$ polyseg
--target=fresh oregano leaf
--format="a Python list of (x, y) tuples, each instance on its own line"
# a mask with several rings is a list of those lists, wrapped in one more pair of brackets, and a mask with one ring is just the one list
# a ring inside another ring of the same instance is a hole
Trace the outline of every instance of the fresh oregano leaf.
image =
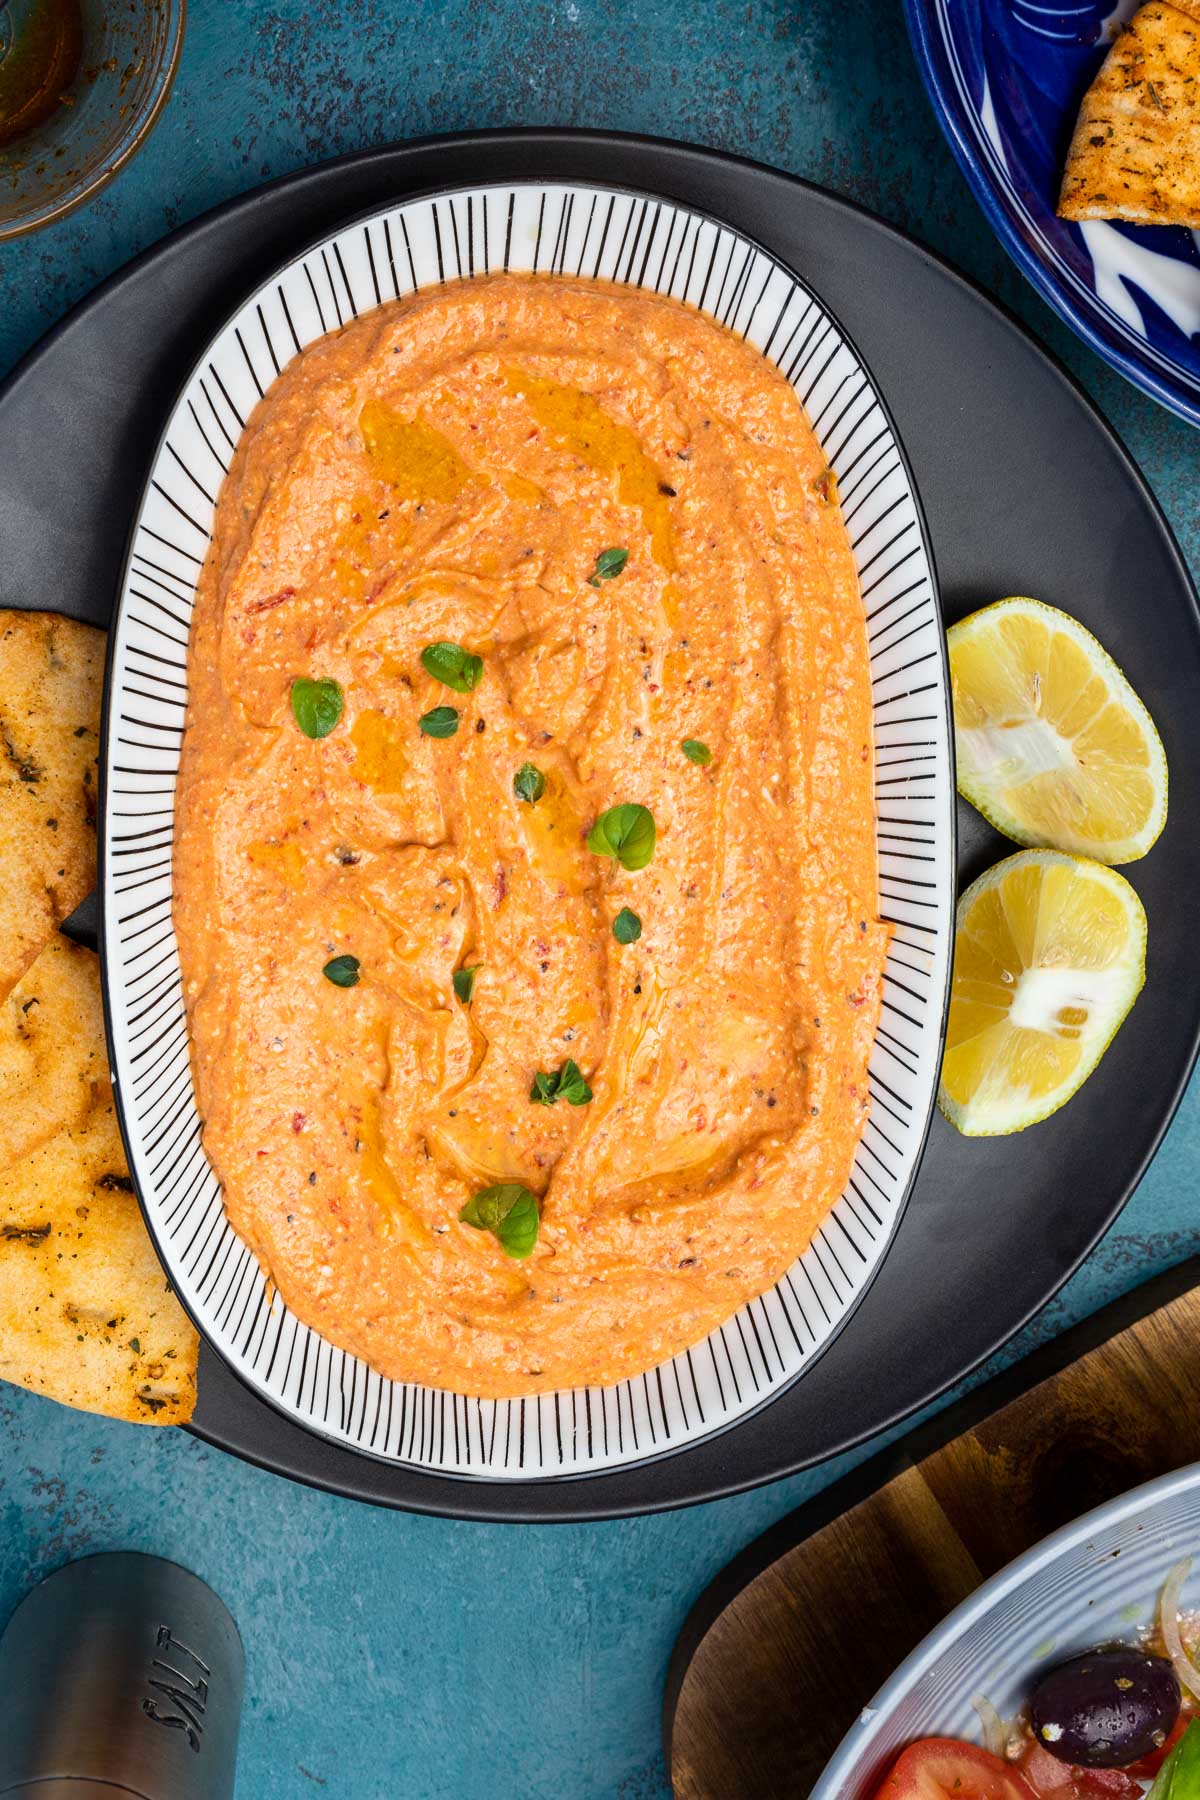
[(430, 675), (456, 692), (465, 694), (477, 688), (483, 676), (483, 661), (481, 657), (466, 650), (460, 645), (451, 641), (441, 640), (426, 646), (421, 653), (421, 663)]
[(712, 761), (712, 753), (709, 747), (702, 741), (692, 738), (685, 738), (681, 744), (682, 751), (689, 761), (700, 766), (709, 766)]
[(629, 549), (621, 547), (612, 547), (604, 550), (597, 556), (593, 572), (589, 580), (589, 586), (598, 587), (602, 581), (614, 578), (622, 573), (628, 561)]
[(546, 782), (543, 773), (532, 763), (526, 762), (515, 774), (513, 780), (513, 792), (517, 799), (532, 805), (541, 799), (545, 791)]
[(352, 955), (344, 954), (333, 958), (324, 965), (322, 973), (333, 985), (344, 988), (350, 988), (358, 984), (360, 977), (360, 960)]
[(634, 872), (647, 866), (652, 859), (656, 841), (656, 827), (650, 810), (640, 804), (622, 803), (600, 814), (588, 834), (587, 846), (593, 853), (616, 858), (627, 871)]
[(444, 739), (454, 736), (458, 729), (460, 720), (459, 711), (448, 705), (442, 705), (427, 712), (418, 720), (419, 728), (424, 735), (437, 739)]
[(537, 1200), (527, 1188), (517, 1183), (501, 1183), (476, 1193), (459, 1212), (460, 1221), (475, 1228), (492, 1232), (508, 1256), (520, 1260), (529, 1256), (537, 1242), (540, 1220)]
[(470, 1005), (473, 998), (476, 976), (481, 965), (461, 968), (453, 972), (452, 983), (455, 995), (463, 1005)]
[(539, 1104), (554, 1105), (559, 1098), (565, 1099), (572, 1105), (578, 1106), (586, 1104), (592, 1099), (592, 1091), (573, 1059), (568, 1059), (556, 1073), (536, 1072), (530, 1092), (530, 1100)]
[(642, 934), (642, 923), (640, 917), (628, 907), (622, 908), (613, 921), (613, 934), (619, 944), (628, 945), (637, 941)]
[(573, 1106), (580, 1106), (589, 1103), (593, 1096), (592, 1091), (574, 1060), (568, 1060), (558, 1072), (558, 1097), (565, 1099)]
[(297, 678), (292, 683), (290, 698), (293, 715), (301, 731), (311, 739), (317, 740), (328, 736), (340, 721), (344, 708), (344, 695), (340, 684), (332, 678), (319, 679)]

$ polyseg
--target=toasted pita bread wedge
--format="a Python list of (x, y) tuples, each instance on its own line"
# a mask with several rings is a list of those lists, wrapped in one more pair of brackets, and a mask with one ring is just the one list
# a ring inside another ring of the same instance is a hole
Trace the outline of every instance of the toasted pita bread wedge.
[(0, 1170), (23, 1158), (60, 1130), (78, 1130), (88, 1117), (99, 1091), (109, 1083), (100, 992), (94, 954), (56, 933), (0, 1006)]
[(1140, 9), (1116, 40), (1083, 102), (1069, 152), (1058, 207), (1059, 216), (1071, 219), (1114, 219), (1156, 224), (1200, 225), (1200, 0), (1189, 0), (1189, 11), (1154, 0)]
[[(0, 1377), (72, 1406), (130, 1421), (157, 1424), (183, 1423), (191, 1414), (195, 1399), (198, 1340), (168, 1283), (146, 1231), (122, 1151), (102, 1040), (93, 1024), (92, 1045), (99, 1063), (86, 1112), (0, 1172)], [(79, 949), (94, 990), (93, 1005), (98, 1016), (99, 978), (95, 956)]]
[(99, 725), (105, 634), (96, 628), (52, 614), (0, 611), (0, 997), (7, 995), (62, 922), (85, 898), (96, 881), (95, 818)]

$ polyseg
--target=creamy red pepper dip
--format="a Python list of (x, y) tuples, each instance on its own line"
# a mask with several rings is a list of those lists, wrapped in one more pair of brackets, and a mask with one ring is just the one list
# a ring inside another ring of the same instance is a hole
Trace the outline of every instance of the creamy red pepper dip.
[[(888, 930), (877, 918), (870, 691), (863, 606), (834, 484), (793, 390), (759, 353), (695, 310), (604, 284), (512, 276), (447, 287), (379, 310), (316, 343), (290, 364), (250, 419), (222, 493), (195, 609), (175, 851), (176, 916), (205, 1144), (234, 1224), (299, 1317), (388, 1376), (492, 1398), (619, 1380), (695, 1343), (790, 1266), (842, 1191), (862, 1129)], [(519, 1182), (541, 1211), (535, 1246), (522, 1261), (459, 1214), (481, 1188)], [(649, 808), (657, 831), (652, 861), (632, 872), (586, 846), (597, 817), (622, 802)], [(328, 736), (306, 737), (291, 703), (297, 678), (338, 683), (344, 711)], [(422, 649), (443, 640), (483, 659), (478, 687), (459, 693), (425, 672)], [(572, 1060), (592, 1095), (585, 1103), (535, 1104), (530, 1085)], [(459, 715), (452, 736), (429, 737), (418, 721), (445, 706)], [(513, 779), (528, 762), (545, 778), (539, 800), (518, 799)], [(637, 941), (619, 943), (612, 923), (627, 908), (642, 922)], [(349, 956), (358, 981), (339, 987), (323, 969)]]

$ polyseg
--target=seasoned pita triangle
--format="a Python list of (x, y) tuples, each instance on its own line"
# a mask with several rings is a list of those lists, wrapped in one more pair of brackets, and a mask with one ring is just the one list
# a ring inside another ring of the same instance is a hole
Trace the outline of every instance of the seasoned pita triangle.
[[(6, 1105), (28, 1114), (30, 1129), (10, 1140), (21, 1153), (0, 1163), (0, 1377), (69, 1405), (135, 1422), (168, 1424), (186, 1421), (194, 1406), (198, 1341), (160, 1266), (135, 1199), (116, 1122), (101, 1024), (98, 962), (94, 954), (55, 938), (31, 968), (19, 990), (46, 996), (46, 1039), (62, 1034), (57, 1055), (49, 1045), (24, 1074), (22, 1094)], [(69, 1007), (51, 999), (64, 957), (74, 985)]]
[(1071, 219), (1111, 219), (1200, 227), (1200, 0), (1185, 0), (1183, 7), (1154, 2), (1142, 7), (1116, 41), (1083, 101), (1067, 161), (1058, 209), (1060, 216)]

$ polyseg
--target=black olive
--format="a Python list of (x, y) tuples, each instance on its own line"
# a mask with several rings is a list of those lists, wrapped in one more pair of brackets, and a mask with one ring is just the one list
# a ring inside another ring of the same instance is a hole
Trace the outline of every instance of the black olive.
[(1181, 1706), (1180, 1686), (1169, 1662), (1129, 1646), (1117, 1646), (1091, 1651), (1059, 1665), (1041, 1679), (1030, 1700), (1030, 1721), (1035, 1736), (1053, 1756), (1067, 1763), (1095, 1768), (1122, 1768), (1161, 1747), (1176, 1721)]

